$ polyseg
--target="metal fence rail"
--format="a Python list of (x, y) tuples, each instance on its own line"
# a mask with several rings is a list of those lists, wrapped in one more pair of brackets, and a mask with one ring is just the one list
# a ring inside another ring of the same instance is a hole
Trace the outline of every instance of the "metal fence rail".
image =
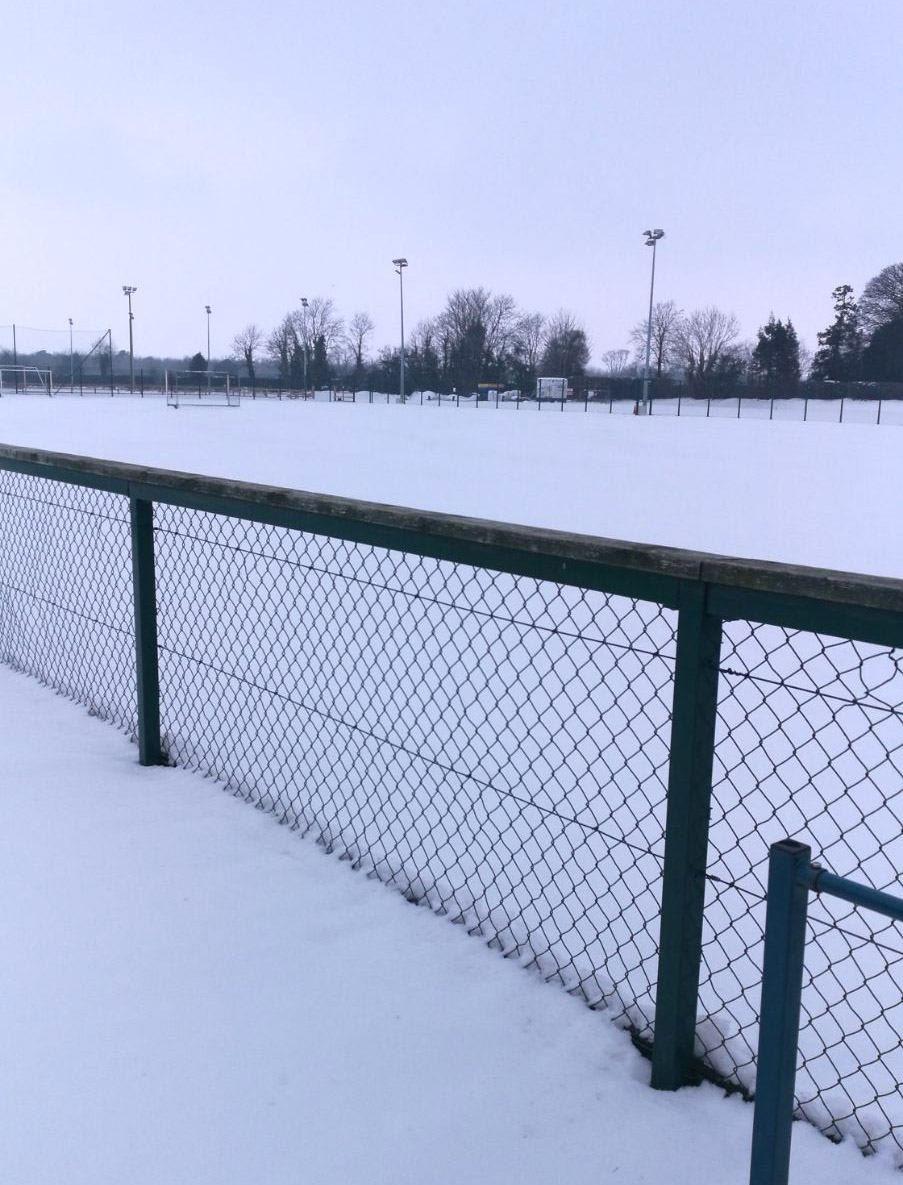
[[(612, 1013), (653, 1055), (653, 1085), (671, 1089), (706, 1072), (750, 1091), (754, 1085), (768, 844), (803, 829), (836, 866), (888, 888), (903, 857), (899, 802), (903, 782), (903, 583), (523, 528), (4, 446), (0, 450), (0, 660), (37, 676), (137, 738), (143, 763), (170, 760), (202, 772), (344, 857)], [(799, 1110), (824, 1129), (850, 1135), (866, 1148), (888, 1140), (903, 1153), (901, 964), (840, 919), (813, 942), (813, 995), (804, 1000)]]
[[(811, 847), (791, 839), (772, 844), (769, 855), (768, 897), (762, 990), (762, 1016), (758, 1047), (758, 1073), (750, 1175), (750, 1185), (788, 1185), (795, 1084), (804, 983), (804, 962), (808, 928), (810, 941), (818, 943), (826, 928), (839, 928), (831, 907), (838, 901), (873, 911), (897, 923), (903, 921), (903, 899), (828, 872), (811, 861)], [(863, 941), (885, 945), (857, 911), (855, 916)], [(891, 926), (898, 948), (899, 928)], [(813, 896), (813, 916), (809, 916), (810, 892)], [(811, 970), (808, 988), (812, 986)]]
[[(858, 384), (846, 384), (852, 393), (819, 383), (819, 394), (768, 395), (753, 387), (728, 394), (692, 395), (677, 387), (649, 398), (647, 413), (658, 417), (773, 420), (785, 422), (847, 423), (903, 426), (903, 384), (877, 384), (882, 390), (871, 391)], [(528, 414), (583, 413), (622, 416), (642, 414), (641, 380), (620, 385), (617, 393), (605, 391), (606, 383), (585, 387), (566, 398), (536, 400), (534, 392), (498, 391), (490, 397), (416, 389), (407, 394), (404, 405), (485, 413), (490, 410)], [(307, 390), (275, 380), (253, 383), (235, 376), (230, 406), (241, 400), (334, 402), (374, 405), (398, 405), (402, 402), (396, 391), (356, 388), (335, 385)], [(125, 376), (77, 375), (73, 386), (64, 380), (51, 390), (38, 392), (60, 397), (85, 396), (159, 398), (166, 394), (160, 375), (152, 378), (141, 370), (135, 374), (134, 391)], [(14, 386), (13, 392), (24, 395), (27, 388)]]

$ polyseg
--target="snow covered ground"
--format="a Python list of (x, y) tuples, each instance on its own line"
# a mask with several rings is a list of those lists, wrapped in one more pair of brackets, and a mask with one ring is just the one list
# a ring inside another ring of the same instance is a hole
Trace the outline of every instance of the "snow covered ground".
[[(156, 400), (2, 398), (0, 402), (0, 441), (127, 460), (599, 534), (896, 575), (903, 571), (897, 533), (899, 428), (886, 427), (564, 415), (486, 416), (416, 407), (246, 403), (238, 410), (188, 409), (168, 411)], [(805, 634), (791, 644), (773, 631), (747, 639), (743, 622), (727, 630), (731, 666), (742, 666), (745, 649), (764, 643), (779, 678), (804, 677), (805, 718), (792, 692), (763, 690), (746, 677), (724, 700), (716, 762), (718, 816), (713, 821), (714, 847), (725, 859), (717, 872), (737, 881), (758, 867), (769, 839), (804, 829), (819, 842), (834, 870), (846, 875), (878, 859), (872, 840), (878, 823), (891, 869), (901, 840), (894, 799), (899, 790), (895, 717), (887, 713), (900, 677), (885, 654), (822, 657), (820, 644)], [(256, 802), (295, 810), (299, 788), (331, 783), (337, 755), (349, 747), (343, 733), (306, 724), (295, 708), (275, 713), (234, 686), (248, 656), (257, 656), (255, 628), (264, 619), (275, 625), (263, 570), (223, 558), (222, 539), (204, 540), (213, 525), (164, 515), (158, 526), (164, 729), (179, 762), (216, 773)], [(56, 521), (52, 500), (31, 497), (7, 523), (5, 564), (18, 564), (22, 587), (10, 591), (2, 639), (9, 660), (35, 672), (129, 728), (133, 716), (131, 652), (129, 590), (128, 530), (120, 508), (97, 503), (110, 516), (100, 521), (74, 507)], [(549, 700), (528, 737), (540, 749), (531, 758), (522, 741), (499, 754), (480, 729), (497, 739), (524, 725), (522, 686), (498, 667), (493, 697), (495, 716), (473, 725), (457, 700), (444, 699), (459, 686), (458, 674), (478, 669), (483, 626), (470, 634), (472, 616), (446, 639), (451, 655), (446, 679), (425, 671), (419, 683), (424, 721), (442, 707), (430, 744), (474, 772), (474, 752), (491, 765), (496, 757), (534, 791), (543, 794), (543, 754), (560, 707), (574, 708), (554, 679), (556, 664), (542, 668), (541, 688)], [(708, 1019), (700, 1036), (713, 1061), (729, 1074), (734, 1066), (744, 1067), (740, 1080), (750, 1084), (749, 1040), (753, 1038), (760, 924), (745, 908), (713, 916), (724, 927), (706, 950), (714, 989), (704, 984), (701, 1004)], [(313, 622), (344, 618), (346, 603), (319, 605), (330, 589), (307, 584), (292, 548), (274, 529), (254, 547), (293, 561), (280, 636), (294, 641), (268, 658), (270, 682), (306, 688), (304, 671), (316, 671), (317, 695), (345, 693), (375, 667), (387, 675), (385, 647), (360, 653), (353, 671), (346, 670), (343, 653), (311, 662), (291, 606), (303, 606)], [(627, 830), (637, 824), (631, 808), (637, 762), (649, 761), (649, 736), (623, 765), (605, 762), (608, 719), (599, 695), (613, 693), (621, 705), (639, 687), (640, 671), (603, 664), (597, 638), (581, 639), (594, 651), (594, 710), (586, 791), (595, 810), (611, 810), (611, 787), (623, 794)], [(831, 1014), (847, 1034), (857, 1029), (857, 1000), (850, 1018), (839, 1014), (866, 971), (887, 996), (883, 1016), (890, 1028), (886, 1072), (892, 1083), (885, 1109), (897, 1123), (895, 1010), (900, 1011), (897, 983), (884, 967), (850, 961)], [(202, 680), (174, 651), (189, 637), (195, 652), (189, 663), (227, 658), (231, 682)], [(803, 1031), (803, 1051), (819, 1091), (830, 1081), (831, 1067), (817, 1066), (826, 1049), (824, 1035)], [(241, 588), (243, 613), (229, 616), (238, 632), (209, 631), (207, 601), (224, 605)], [(397, 701), (375, 703), (380, 731), (405, 722), (410, 698), (399, 681)], [(378, 594), (367, 619), (391, 623), (400, 610), (395, 585)], [(485, 627), (515, 669), (519, 645), (527, 647), (534, 672), (533, 640), (496, 635), (491, 617)], [(849, 1083), (857, 1054), (844, 1048), (844, 1075), (857, 1107), (869, 1106), (871, 1083)], [(333, 835), (334, 805), (320, 802), (302, 824), (323, 827)], [(213, 721), (242, 743), (230, 746), (235, 767), (224, 770)], [(649, 622), (635, 614), (629, 619), (642, 635), (671, 627), (650, 605)], [(447, 845), (421, 890), (427, 899), (440, 882), (453, 845)], [(605, 605), (583, 605), (583, 630), (604, 629)], [(361, 804), (348, 800), (348, 806), (349, 850), (356, 849)], [(389, 789), (389, 794), (417, 795), (417, 766)], [(661, 681), (661, 719), (650, 720), (648, 703), (639, 715), (667, 730), (668, 673)], [(446, 621), (427, 617), (432, 610), (408, 605), (434, 639)], [(887, 1136), (886, 1119), (865, 1113), (865, 1130), (874, 1141)], [(877, 705), (879, 725), (855, 705), (874, 694), (874, 686), (884, 688)], [(208, 595), (186, 598), (185, 563), (194, 579), (201, 573)], [(660, 794), (648, 816), (652, 846), (662, 830)], [(574, 889), (565, 863), (545, 885), (546, 898), (561, 882)], [(273, 987), (266, 976), (242, 997), (269, 1000)], [(629, 909), (644, 907), (634, 885), (630, 901), (618, 900), (622, 923)], [(81, 605), (100, 617), (94, 628), (69, 612)], [(844, 716), (828, 703), (837, 692), (853, 701)], [(455, 906), (467, 912), (468, 885), (455, 885)], [(369, 947), (358, 942), (354, 959), (368, 972)], [(844, 1099), (825, 1117), (810, 1107), (818, 1123), (846, 1113)], [(751, 994), (736, 1000), (730, 985), (739, 977)], [(280, 752), (257, 752), (268, 737), (279, 738)], [(298, 770), (298, 753), (313, 754), (314, 768)], [(594, 851), (592, 865), (605, 883), (603, 856)], [(638, 969), (654, 957), (654, 944), (646, 943)], [(185, 688), (202, 712), (185, 711)], [(657, 768), (640, 779), (647, 791), (660, 772)], [(775, 709), (787, 726), (775, 731), (770, 722)], [(398, 650), (397, 661), (409, 667), (415, 657)], [(43, 668), (49, 648), (58, 674)], [(173, 772), (155, 771), (140, 777), (176, 778)], [(399, 808), (395, 823), (405, 833), (405, 809)], [(653, 879), (640, 869), (639, 882), (654, 889)], [(348, 618), (349, 640), (361, 633)], [(732, 1001), (725, 1016), (717, 1014), (722, 1001)], [(362, 644), (380, 640), (363, 630)], [(857, 1125), (841, 1128), (857, 1138)], [(825, 764), (826, 741), (834, 756)], [(627, 1179), (643, 1180), (638, 1168)], [(521, 876), (515, 860), (508, 872)], [(837, 864), (853, 857), (852, 868)], [(630, 875), (640, 866), (631, 858)]]
[[(16, 1185), (282, 1185), (372, 1182), (387, 1185), (547, 1185), (553, 1181), (740, 1185), (747, 1180), (752, 1108), (708, 1086), (667, 1096), (648, 1089), (648, 1066), (606, 1018), (524, 972), (449, 925), (340, 863), (197, 776), (173, 769), (141, 769), (126, 738), (30, 680), (0, 668), (4, 777), (0, 822), (4, 890), (0, 902), (4, 950), (0, 986), (4, 1036), (0, 1075), (5, 1120), (0, 1129), (2, 1179)], [(835, 1147), (805, 1124), (794, 1127), (793, 1181), (815, 1178), (827, 1185), (897, 1181), (884, 1158), (862, 1159), (851, 1143)]]
[(167, 409), (160, 398), (60, 397), (4, 397), (0, 402), (0, 441), (229, 476), (373, 500), (638, 541), (885, 575), (903, 576), (903, 552), (899, 533), (901, 432), (889, 425), (757, 422), (752, 420), (587, 415), (474, 413), (426, 406), (381, 406), (245, 400), (239, 409)]

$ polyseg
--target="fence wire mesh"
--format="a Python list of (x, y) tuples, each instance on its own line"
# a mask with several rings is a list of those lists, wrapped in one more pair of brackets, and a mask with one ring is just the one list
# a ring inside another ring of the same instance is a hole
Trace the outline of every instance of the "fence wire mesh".
[[(841, 876), (856, 876), (878, 889), (899, 891), (903, 851), (903, 651), (771, 626), (735, 622), (725, 624), (715, 759), (701, 1009), (706, 1018), (697, 1032), (701, 1054), (726, 1078), (751, 1089), (754, 1085), (769, 845), (789, 835), (805, 834), (823, 865)], [(903, 938), (894, 922), (860, 914), (853, 906), (815, 896), (811, 902), (797, 1088), (799, 1113), (833, 1136), (849, 1136), (867, 1151), (886, 1141), (903, 1151), (903, 1049)]]
[(162, 730), (165, 748), (177, 762), (218, 776), (232, 789), (418, 901), (463, 923), (472, 930), (648, 1033), (652, 1022), (676, 616), (655, 605), (169, 506), (155, 507)]
[(137, 731), (129, 502), (124, 496), (0, 470), (0, 661), (31, 675), (87, 707), (92, 714), (124, 728), (133, 739)]
[[(653, 1033), (677, 614), (657, 604), (158, 503), (154, 508), (161, 713), (164, 746), (171, 760), (203, 773), (361, 868), (579, 994), (648, 1039)], [(767, 856), (771, 841), (804, 834), (827, 868), (896, 891), (903, 859), (903, 651), (738, 620), (723, 630), (697, 1051), (724, 1080), (754, 1090)], [(124, 496), (3, 471), (0, 480), (0, 661), (29, 673), (135, 735), (137, 725), (129, 504)], [(798, 1080), (799, 1111), (829, 1134), (850, 1136), (867, 1150), (888, 1143), (903, 1154), (903, 942), (891, 922), (874, 924), (840, 902), (812, 900)]]

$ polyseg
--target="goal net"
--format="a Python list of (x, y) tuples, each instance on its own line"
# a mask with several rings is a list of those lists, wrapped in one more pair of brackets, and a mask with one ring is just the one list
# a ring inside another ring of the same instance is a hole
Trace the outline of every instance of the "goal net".
[(228, 372), (188, 371), (166, 371), (164, 382), (167, 406), (176, 408), (185, 407), (238, 407), (240, 403), (240, 392)]
[(537, 377), (536, 397), (538, 401), (550, 401), (563, 402), (567, 394), (567, 379), (555, 377)]
[(0, 366), (0, 395), (15, 393), (37, 394), (52, 395), (53, 391), (52, 370), (30, 366)]

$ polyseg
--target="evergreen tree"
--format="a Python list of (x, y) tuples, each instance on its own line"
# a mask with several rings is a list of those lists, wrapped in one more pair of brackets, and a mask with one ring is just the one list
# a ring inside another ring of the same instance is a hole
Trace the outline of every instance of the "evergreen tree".
[(194, 371), (207, 371), (207, 361), (205, 356), (202, 352), (198, 352), (190, 358), (188, 369)]
[(819, 346), (814, 356), (811, 374), (813, 379), (823, 381), (852, 381), (859, 378), (863, 345), (858, 306), (854, 299), (852, 286), (845, 284), (833, 289), (835, 318), (833, 324), (818, 334)]
[(796, 386), (800, 378), (800, 349), (798, 337), (790, 319), (785, 323), (775, 318), (772, 312), (766, 325), (759, 329), (757, 342), (752, 355), (753, 372), (760, 383), (768, 388), (785, 390)]
[(867, 380), (889, 382), (903, 382), (903, 318), (886, 322), (874, 330), (862, 357), (862, 377)]
[(331, 377), (326, 338), (324, 334), (319, 334), (314, 338), (313, 349), (313, 356), (311, 360), (311, 383), (314, 389), (319, 389), (327, 386)]

